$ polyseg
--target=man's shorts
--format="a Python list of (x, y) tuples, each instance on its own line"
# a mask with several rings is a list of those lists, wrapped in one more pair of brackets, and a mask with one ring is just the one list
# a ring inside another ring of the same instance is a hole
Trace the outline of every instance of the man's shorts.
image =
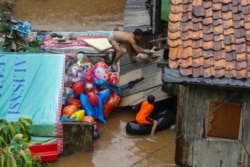
[(147, 117), (146, 120), (149, 122), (151, 122), (149, 123), (153, 125), (154, 124), (154, 120), (151, 118)]
[(113, 34), (113, 33), (112, 31), (108, 37), (108, 40), (112, 46), (113, 45), (118, 44), (115, 40)]

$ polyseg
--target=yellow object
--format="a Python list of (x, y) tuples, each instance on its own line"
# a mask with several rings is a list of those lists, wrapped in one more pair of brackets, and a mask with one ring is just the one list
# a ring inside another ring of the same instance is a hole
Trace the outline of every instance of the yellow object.
[(70, 116), (70, 119), (73, 119), (77, 121), (81, 121), (83, 118), (85, 114), (85, 110), (81, 110), (77, 111)]
[(112, 46), (109, 42), (107, 38), (92, 38), (90, 39), (83, 39), (84, 42), (100, 51), (102, 51), (112, 48)]

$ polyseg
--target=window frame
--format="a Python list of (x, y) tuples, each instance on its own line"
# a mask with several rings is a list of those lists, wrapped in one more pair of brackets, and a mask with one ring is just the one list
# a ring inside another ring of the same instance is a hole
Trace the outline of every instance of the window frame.
[[(239, 102), (222, 101), (218, 100), (210, 99), (208, 100), (206, 100), (205, 105), (206, 105), (205, 109), (204, 124), (203, 137), (206, 139), (215, 139), (224, 140), (237, 141), (241, 141), (242, 137), (242, 127), (243, 122), (242, 122), (245, 109), (245, 105)], [(238, 134), (237, 139), (235, 139), (228, 137), (219, 137), (209, 136), (209, 131), (208, 131), (211, 120), (209, 120), (210, 118), (210, 113), (213, 111), (210, 111), (212, 102), (213, 103), (221, 103), (217, 106), (228, 104), (227, 103), (231, 105), (239, 105), (241, 106), (240, 110), (239, 121)]]

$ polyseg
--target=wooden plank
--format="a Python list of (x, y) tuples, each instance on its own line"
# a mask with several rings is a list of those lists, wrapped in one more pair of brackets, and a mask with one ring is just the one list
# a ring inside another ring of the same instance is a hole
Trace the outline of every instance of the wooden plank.
[[(157, 66), (157, 63), (161, 61), (162, 59), (163, 52), (161, 51), (157, 51), (156, 54), (160, 56), (153, 62), (149, 63), (140, 62), (133, 64), (130, 63), (128, 57), (130, 56), (125, 55), (122, 57), (121, 66), (120, 64), (121, 71), (120, 76), (122, 77), (126, 77), (130, 75), (135, 76), (134, 79), (136, 79), (136, 77), (146, 76), (150, 76), (148, 75), (155, 73), (160, 70), (159, 69)], [(123, 80), (121, 77), (120, 85), (125, 84), (124, 82), (123, 84)], [(142, 71), (137, 71), (137, 70), (141, 70)], [(127, 59), (127, 61), (125, 60), (123, 59)], [(125, 79), (128, 80), (130, 79)]]
[(88, 39), (83, 39), (83, 41), (87, 43), (89, 45), (98, 50), (102, 52), (108, 49), (112, 48), (112, 46), (109, 42), (107, 38), (92, 38)]
[(161, 90), (161, 86), (156, 87), (152, 88), (151, 88), (147, 90), (134, 94), (133, 94), (129, 96), (123, 97), (122, 96), (121, 101), (119, 105), (120, 107), (125, 106), (130, 106), (140, 103), (141, 101), (146, 100), (147, 96), (151, 94), (155, 96), (156, 97), (155, 101), (158, 101), (166, 98), (169, 97), (168, 94), (167, 94)]
[(143, 77), (144, 79), (138, 83), (134, 85), (135, 86), (131, 89), (127, 89), (122, 92), (121, 99), (120, 107), (124, 106), (128, 106), (136, 104), (143, 100), (145, 100), (149, 94), (153, 94), (156, 98), (156, 101), (158, 101), (166, 98), (169, 97), (166, 93), (161, 90), (162, 84), (162, 69), (157, 66), (157, 63), (161, 61), (163, 56), (163, 50), (160, 50), (155, 53), (160, 56), (153, 62), (149, 63), (150, 62), (140, 62), (133, 64), (131, 64), (129, 60), (129, 56), (127, 55), (122, 56), (120, 63), (120, 77), (119, 86), (123, 86), (129, 83), (129, 81), (132, 81)]
[[(146, 78), (152, 75), (156, 75), (157, 73), (161, 72), (161, 69), (159, 68), (157, 68), (157, 62), (150, 64), (141, 68), (139, 68), (135, 69), (123, 74), (121, 74), (119, 84), (121, 86), (126, 84), (130, 81), (143, 77)], [(125, 69), (133, 69), (129, 67), (127, 68)]]
[(134, 26), (149, 25), (150, 23), (148, 19), (147, 20), (148, 14), (146, 11), (136, 11), (133, 13), (130, 11), (129, 13), (125, 12), (124, 15), (125, 16), (124, 21), (124, 26), (128, 27), (130, 26)]
[(162, 41), (166, 41), (167, 39), (167, 37), (162, 37), (164, 38), (154, 39), (156, 40), (151, 40), (150, 43), (161, 42)]
[(128, 27), (134, 27), (134, 29), (137, 27), (141, 27), (146, 25), (148, 27), (144, 29), (150, 29), (150, 16), (146, 8), (145, 4), (145, 0), (127, 0), (127, 1), (124, 13), (124, 30), (129, 29)]
[(120, 77), (119, 86), (123, 86), (127, 84), (130, 81), (144, 77), (144, 79), (138, 83), (134, 85), (135, 86), (131, 89), (127, 89), (122, 92), (120, 106), (124, 106), (133, 105), (137, 103), (145, 98), (150, 94), (151, 94), (155, 95), (156, 99), (156, 101), (161, 100), (168, 97), (166, 93), (161, 90), (162, 82), (162, 69), (157, 67), (157, 63), (161, 61), (162, 59), (162, 50), (158, 51), (159, 56), (160, 55), (158, 59), (151, 63), (144, 63), (142, 62), (134, 64), (126, 64), (129, 63), (125, 60), (128, 59), (128, 56), (122, 57), (121, 66), (121, 73)]
[(160, 72), (157, 73), (149, 77), (145, 77), (145, 79), (138, 83), (131, 89), (127, 89), (122, 93), (122, 97), (128, 96), (139, 93), (146, 90), (157, 87), (162, 85), (162, 81), (161, 79), (162, 73)]
[(136, 69), (132, 71), (130, 71), (128, 72), (123, 75), (120, 76), (120, 78), (119, 85), (121, 86), (126, 84), (130, 81), (134, 80), (138, 78), (141, 78), (142, 76), (142, 69)]

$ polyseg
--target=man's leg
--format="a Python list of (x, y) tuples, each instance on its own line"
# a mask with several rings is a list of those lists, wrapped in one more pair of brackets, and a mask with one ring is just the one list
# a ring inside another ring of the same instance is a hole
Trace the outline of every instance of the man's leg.
[(127, 53), (129, 56), (131, 64), (132, 63), (134, 63), (138, 61), (133, 55), (132, 53), (132, 49), (130, 44), (126, 43), (122, 43), (126, 48)]
[(154, 135), (158, 124), (158, 121), (154, 120), (153, 126), (151, 131), (151, 135)]
[(119, 44), (115, 43), (117, 44), (113, 44), (113, 46), (116, 52), (116, 54), (112, 64), (113, 69), (116, 71), (118, 71), (118, 67), (117, 64), (120, 58), (122, 57), (123, 53), (122, 49), (120, 48)]

